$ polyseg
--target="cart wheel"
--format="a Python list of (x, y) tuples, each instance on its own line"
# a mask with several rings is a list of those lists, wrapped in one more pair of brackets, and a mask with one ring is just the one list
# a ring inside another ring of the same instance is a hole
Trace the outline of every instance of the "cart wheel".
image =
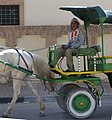
[(89, 90), (86, 88), (79, 88), (78, 90), (74, 90), (70, 91), (66, 97), (66, 104), (68, 112), (74, 117), (77, 118), (86, 118), (92, 115), (94, 112), (96, 108), (97, 104), (96, 98), (94, 94)]
[(67, 109), (65, 99), (67, 95), (69, 92), (69, 90), (70, 92), (73, 88), (74, 90), (79, 88), (79, 86), (75, 84), (66, 84), (62, 86), (59, 91), (60, 95), (58, 96), (57, 97), (57, 102), (60, 108), (61, 108), (65, 111), (67, 111)]

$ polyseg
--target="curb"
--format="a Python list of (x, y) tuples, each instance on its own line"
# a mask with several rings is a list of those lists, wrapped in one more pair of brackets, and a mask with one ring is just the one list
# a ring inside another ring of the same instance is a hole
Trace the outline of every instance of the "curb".
[[(19, 97), (16, 103), (35, 103), (36, 101), (36, 97), (34, 96), (28, 96), (26, 97)], [(44, 100), (43, 101), (47, 102), (56, 101), (56, 96), (54, 96), (50, 95), (52, 96), (48, 96), (40, 97)], [(3, 97), (1, 98), (0, 99), (0, 104), (3, 103), (10, 103), (12, 99), (12, 97)]]
[[(10, 103), (12, 99), (12, 97), (4, 97), (0, 98), (0, 103)], [(18, 102), (23, 102), (24, 101), (24, 97), (19, 97), (17, 101)]]

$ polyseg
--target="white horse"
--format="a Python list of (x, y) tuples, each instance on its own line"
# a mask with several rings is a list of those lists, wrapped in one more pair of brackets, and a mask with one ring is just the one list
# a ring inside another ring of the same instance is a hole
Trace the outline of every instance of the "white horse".
[[(50, 69), (46, 62), (42, 59), (39, 55), (30, 53), (20, 49), (14, 48), (16, 49), (7, 49), (0, 52), (0, 61), (5, 61), (3, 62), (8, 63), (14, 66), (22, 67), (22, 68), (32, 72), (33, 70), (33, 73), (43, 77), (46, 78), (52, 78)], [(40, 107), (40, 111), (39, 115), (42, 116), (44, 116), (45, 112), (45, 106), (38, 93), (37, 89), (33, 86), (31, 81), (29, 81), (30, 77), (25, 73), (11, 67), (4, 64), (0, 63), (0, 83), (4, 83), (8, 82), (4, 79), (2, 79), (3, 76), (7, 76), (8, 79), (12, 78), (12, 79), (13, 85), (13, 96), (12, 100), (7, 109), (4, 113), (3, 117), (8, 117), (11, 112), (12, 111), (15, 104), (17, 100), (19, 95), (20, 95), (20, 88), (22, 81), (19, 79), (24, 79), (25, 82), (24, 83), (29, 86), (29, 87), (33, 93), (37, 98), (37, 102), (39, 103)], [(17, 78), (15, 79), (13, 79), (13, 78)]]

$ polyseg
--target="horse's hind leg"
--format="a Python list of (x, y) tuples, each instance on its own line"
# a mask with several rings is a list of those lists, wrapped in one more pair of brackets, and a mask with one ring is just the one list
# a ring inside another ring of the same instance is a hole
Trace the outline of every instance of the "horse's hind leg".
[(38, 89), (36, 89), (34, 85), (33, 85), (31, 81), (26, 81), (27, 84), (33, 93), (36, 97), (37, 101), (38, 102), (40, 107), (40, 111), (39, 116), (41, 116), (41, 117), (45, 115), (45, 106), (40, 96), (39, 95)]
[(3, 117), (8, 117), (8, 116), (11, 112), (12, 111), (15, 104), (17, 100), (19, 95), (20, 95), (20, 89), (21, 81), (17, 80), (13, 80), (13, 93), (14, 91), (12, 100), (7, 109), (4, 113)]

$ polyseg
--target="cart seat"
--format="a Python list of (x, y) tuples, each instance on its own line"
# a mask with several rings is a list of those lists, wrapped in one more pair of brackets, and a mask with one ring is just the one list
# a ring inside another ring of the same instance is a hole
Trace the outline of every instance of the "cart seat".
[(96, 45), (92, 46), (89, 47), (87, 46), (88, 47), (82, 46), (82, 47), (77, 49), (75, 53), (75, 55), (76, 57), (81, 56), (94, 56), (98, 54), (98, 52), (102, 52), (101, 51), (100, 45)]
[[(75, 53), (72, 55), (76, 57), (81, 56), (96, 56), (100, 51), (101, 53), (101, 50), (100, 45), (96, 45), (92, 46), (88, 47), (90, 46), (84, 46), (84, 45), (80, 48), (76, 49)], [(53, 67), (57, 64), (56, 57), (56, 46), (52, 46), (54, 47), (50, 47), (49, 50), (49, 63), (48, 64)]]

